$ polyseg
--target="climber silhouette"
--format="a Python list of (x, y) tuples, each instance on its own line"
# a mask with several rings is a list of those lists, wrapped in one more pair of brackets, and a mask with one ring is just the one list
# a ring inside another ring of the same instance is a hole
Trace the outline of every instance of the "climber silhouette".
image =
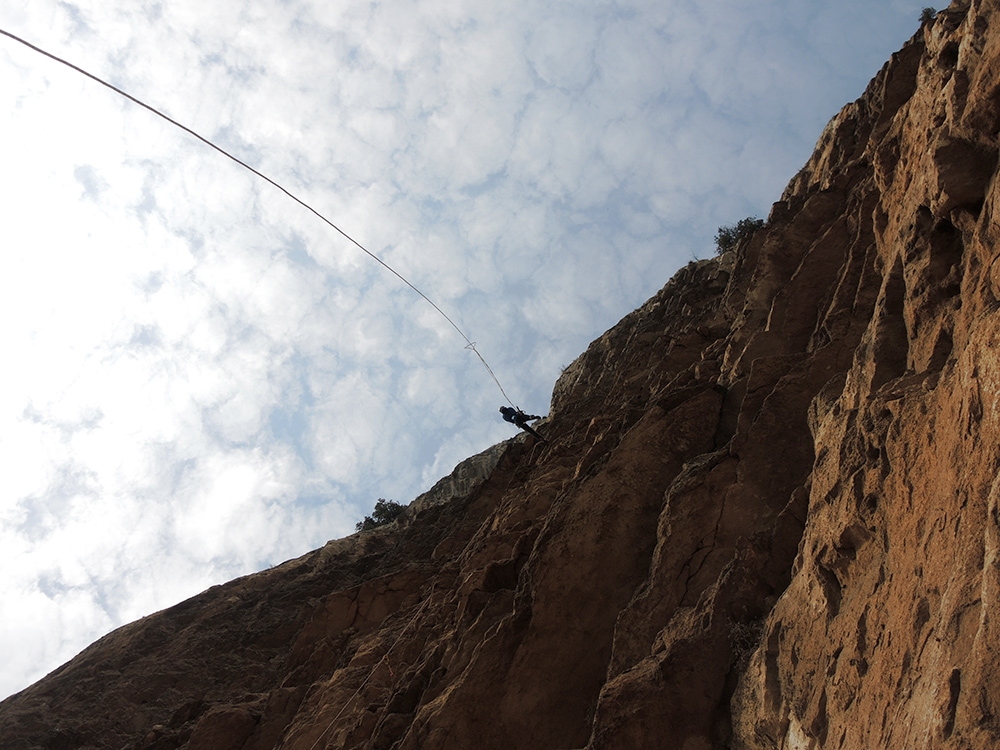
[(503, 416), (504, 420), (515, 425), (521, 429), (529, 433), (542, 442), (547, 442), (541, 435), (528, 425), (528, 421), (540, 419), (542, 417), (535, 415), (529, 415), (521, 410), (503, 406), (498, 409)]

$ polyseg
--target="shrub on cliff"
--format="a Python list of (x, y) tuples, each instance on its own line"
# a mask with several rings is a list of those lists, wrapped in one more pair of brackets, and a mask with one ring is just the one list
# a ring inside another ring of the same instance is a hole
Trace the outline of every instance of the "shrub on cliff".
[(379, 526), (387, 524), (396, 519), (404, 511), (404, 506), (392, 500), (386, 500), (381, 498), (376, 501), (373, 514), (356, 524), (356, 531), (363, 531), (375, 528)]
[(920, 21), (921, 25), (925, 25), (935, 20), (936, 19), (937, 11), (932, 7), (924, 7), (921, 12)]
[(745, 669), (753, 654), (759, 647), (765, 628), (765, 618), (761, 618), (746, 622), (732, 622), (730, 630), (730, 644), (734, 659), (740, 671)]
[(724, 225), (719, 227), (715, 239), (718, 255), (735, 248), (741, 242), (752, 235), (764, 226), (764, 220), (754, 217), (747, 217), (732, 225)]

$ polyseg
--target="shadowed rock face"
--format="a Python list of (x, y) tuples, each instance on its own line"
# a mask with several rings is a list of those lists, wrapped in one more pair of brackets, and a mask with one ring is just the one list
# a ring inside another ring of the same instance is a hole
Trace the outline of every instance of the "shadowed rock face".
[(1000, 1), (956, 2), (893, 57), (858, 101), (844, 108), (821, 136), (814, 155), (774, 206), (766, 227), (730, 254), (686, 266), (653, 298), (592, 344), (556, 383), (543, 445), (523, 436), (466, 461), (389, 526), (335, 541), (302, 558), (224, 585), (112, 633), (37, 684), (0, 704), (0, 736), (4, 748), (175, 748), (205, 749), (428, 748), (986, 748), (1000, 745), (997, 609), (1000, 596), (1000, 356), (1000, 251), (995, 180), (1000, 124)]

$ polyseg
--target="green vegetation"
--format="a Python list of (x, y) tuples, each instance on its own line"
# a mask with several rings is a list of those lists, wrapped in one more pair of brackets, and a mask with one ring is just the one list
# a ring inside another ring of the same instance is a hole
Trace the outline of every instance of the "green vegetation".
[(732, 225), (720, 226), (715, 238), (717, 249), (717, 254), (721, 254), (735, 248), (743, 241), (747, 239), (764, 226), (764, 220), (754, 217), (747, 217)]
[(405, 506), (391, 500), (386, 500), (381, 498), (376, 501), (373, 514), (356, 524), (356, 531), (365, 531), (390, 523), (402, 514)]
[(924, 7), (921, 12), (920, 20), (921, 26), (931, 22), (935, 20), (937, 15), (937, 11), (931, 7)]

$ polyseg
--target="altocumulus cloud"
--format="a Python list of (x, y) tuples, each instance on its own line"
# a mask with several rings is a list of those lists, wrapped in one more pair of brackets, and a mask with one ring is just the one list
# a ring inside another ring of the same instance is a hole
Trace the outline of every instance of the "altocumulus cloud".
[[(423, 300), (286, 197), (163, 122), (67, 70), (5, 40), (0, 46), (0, 206), (4, 228), (0, 298), (0, 342), (7, 366), (0, 396), (0, 661), (0, 696), (22, 688), (110, 629), (227, 579), (282, 561), (349, 532), (378, 496), (408, 501), (466, 456), (510, 435), (495, 415), (502, 396), (458, 335)], [(908, 2), (813, 4), (789, 0), (649, 3), (256, 1), (242, 4), (77, 2), (15, 2), (0, 8), (0, 24), (145, 99), (289, 187), (423, 289), (475, 340), (516, 402), (542, 412), (557, 374), (589, 341), (647, 298), (685, 261), (708, 255), (716, 226), (767, 209), (805, 158), (825, 122), (915, 29), (919, 7)]]

